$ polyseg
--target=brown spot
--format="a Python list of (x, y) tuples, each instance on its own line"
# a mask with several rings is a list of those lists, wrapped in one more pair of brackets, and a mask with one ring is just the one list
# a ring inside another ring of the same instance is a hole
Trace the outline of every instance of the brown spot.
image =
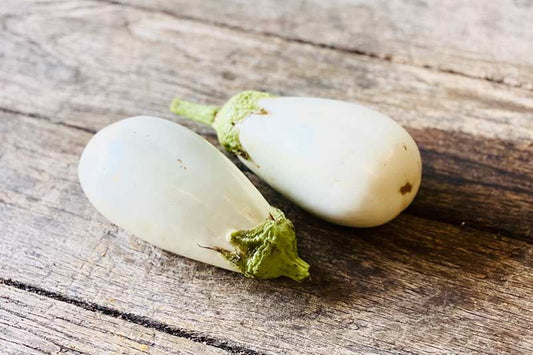
[(234, 151), (234, 154), (241, 156), (244, 159), (248, 161), (251, 161), (249, 154), (244, 150), (243, 149), (239, 149), (239, 150)]
[(261, 109), (256, 113), (254, 114), (261, 115), (268, 115), (269, 113), (268, 111), (263, 108), (259, 108)]
[(179, 166), (185, 170), (187, 170), (187, 167), (183, 165), (183, 161), (181, 159), (177, 159), (177, 162), (181, 165)]
[(214, 246), (216, 247), (203, 246), (199, 244), (196, 245), (201, 248), (211, 250), (221, 253), (230, 253), (230, 251), (221, 247)]
[(412, 186), (408, 181), (406, 184), (401, 187), (399, 191), (403, 195), (412, 191)]
[(404, 144), (402, 144), (403, 147), (406, 152), (407, 150), (407, 146)]

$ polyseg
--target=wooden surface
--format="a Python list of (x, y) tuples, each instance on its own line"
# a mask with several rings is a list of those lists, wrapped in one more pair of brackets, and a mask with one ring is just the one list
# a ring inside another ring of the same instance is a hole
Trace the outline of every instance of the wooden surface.
[(350, 53), (363, 55), (397, 63), (405, 63), (524, 88), (533, 89), (533, 32), (530, 27), (533, 22), (533, 2), (529, 0), (500, 0), (496, 1), (476, 0), (463, 1), (459, 0), (438, 1), (422, 0), (302, 0), (296, 1), (274, 0), (262, 0), (254, 1), (255, 6), (245, 6), (239, 1), (225, 1), (223, 7), (219, 0), (204, 0), (193, 6), (186, 0), (146, 2), (142, 0), (108, 0), (107, 3), (117, 3), (146, 10), (162, 11), (173, 16), (258, 34), (269, 37), (281, 38), (293, 42), (310, 44)]
[[(533, 67), (531, 22), (533, 10), (531, 1), (408, 2), (334, 0), (329, 2), (261, 0), (255, 9), (230, 1), (86, 1), (34, 1), (2, 0), (0, 18), (0, 346), (9, 353), (48, 352), (117, 353), (347, 353), (533, 353)], [(76, 172), (79, 155), (94, 131), (130, 115), (153, 114), (183, 123), (216, 144), (213, 131), (172, 116), (166, 108), (174, 95), (217, 105), (243, 89), (258, 89), (285, 95), (318, 96), (359, 102), (384, 112), (403, 124), (419, 143), (424, 163), (423, 184), (415, 202), (403, 215), (383, 227), (362, 230), (337, 227), (315, 219), (284, 199), (249, 172), (245, 173), (272, 204), (282, 208), (296, 225), (301, 256), (312, 264), (312, 280), (301, 285), (287, 280), (256, 281), (167, 253), (126, 234), (97, 213), (80, 190)]]
[(187, 354), (197, 354), (207, 352), (215, 354), (224, 354), (224, 350), (163, 332), (130, 319), (125, 320), (115, 316), (114, 311), (87, 302), (65, 303), (61, 296), (37, 289), (29, 289), (18, 284), (0, 285), (0, 347), (3, 353), (39, 354), (43, 352), (48, 353), (99, 353), (127, 354), (132, 352), (161, 354), (170, 353), (178, 349)]

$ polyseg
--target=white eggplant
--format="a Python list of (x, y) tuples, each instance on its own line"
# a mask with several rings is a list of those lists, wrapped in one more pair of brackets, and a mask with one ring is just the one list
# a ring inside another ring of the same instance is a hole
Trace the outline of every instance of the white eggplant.
[(237, 167), (226, 157), (201, 137), (186, 128), (172, 122), (155, 117), (139, 116), (120, 121), (101, 130), (90, 140), (81, 157), (79, 165), (79, 176), (82, 187), (89, 200), (100, 213), (130, 233), (161, 248), (180, 255), (226, 269), (241, 272), (247, 277), (266, 278), (287, 276), (299, 281), (307, 277), (309, 265), (298, 257), (293, 225), (279, 210), (270, 206), (260, 193)]
[(222, 108), (200, 105), (177, 99), (172, 102), (171, 109), (174, 113), (211, 125), (216, 129), (220, 141), (227, 150), (237, 155), (247, 167), (284, 195), (309, 212), (328, 221), (342, 225), (358, 227), (370, 227), (383, 224), (394, 218), (412, 202), (420, 186), (422, 166), (419, 150), (415, 142), (405, 129), (387, 116), (358, 104), (316, 98), (278, 97), (265, 93), (253, 91), (245, 91), (233, 97)]

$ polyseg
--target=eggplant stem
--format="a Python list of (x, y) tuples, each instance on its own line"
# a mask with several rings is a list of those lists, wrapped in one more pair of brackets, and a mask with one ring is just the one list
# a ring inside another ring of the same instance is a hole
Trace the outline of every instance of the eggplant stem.
[(286, 276), (300, 282), (309, 278), (309, 264), (298, 256), (294, 226), (278, 208), (270, 207), (270, 212), (265, 221), (254, 228), (246, 230), (240, 230), (230, 233), (228, 242), (235, 248), (235, 253), (219, 251), (222, 255), (242, 272), (246, 277), (257, 278), (273, 278), (281, 276)]
[(220, 107), (208, 105), (203, 105), (191, 102), (177, 98), (175, 98), (172, 102), (170, 106), (170, 110), (175, 114), (180, 115), (192, 120), (208, 125), (212, 125), (214, 121), (216, 115), (220, 109)]

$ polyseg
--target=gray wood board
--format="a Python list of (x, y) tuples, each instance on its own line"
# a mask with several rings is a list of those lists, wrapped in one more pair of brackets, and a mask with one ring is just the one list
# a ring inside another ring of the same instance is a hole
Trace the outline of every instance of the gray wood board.
[(533, 90), (533, 32), (530, 27), (533, 22), (533, 2), (529, 0), (455, 0), (441, 1), (419, 0), (414, 1), (394, 0), (331, 0), (327, 1), (313, 0), (288, 1), (282, 0), (260, 0), (249, 3), (229, 0), (211, 0), (196, 2), (181, 0), (160, 0), (156, 2), (148, 2), (141, 0), (102, 1), (111, 4), (120, 4), (173, 15), (181, 19), (193, 19), (200, 22), (227, 27), (246, 32), (253, 32), (266, 36), (283, 38), (290, 41), (331, 48), (341, 51), (359, 54), (397, 63), (403, 63), (492, 81)]

